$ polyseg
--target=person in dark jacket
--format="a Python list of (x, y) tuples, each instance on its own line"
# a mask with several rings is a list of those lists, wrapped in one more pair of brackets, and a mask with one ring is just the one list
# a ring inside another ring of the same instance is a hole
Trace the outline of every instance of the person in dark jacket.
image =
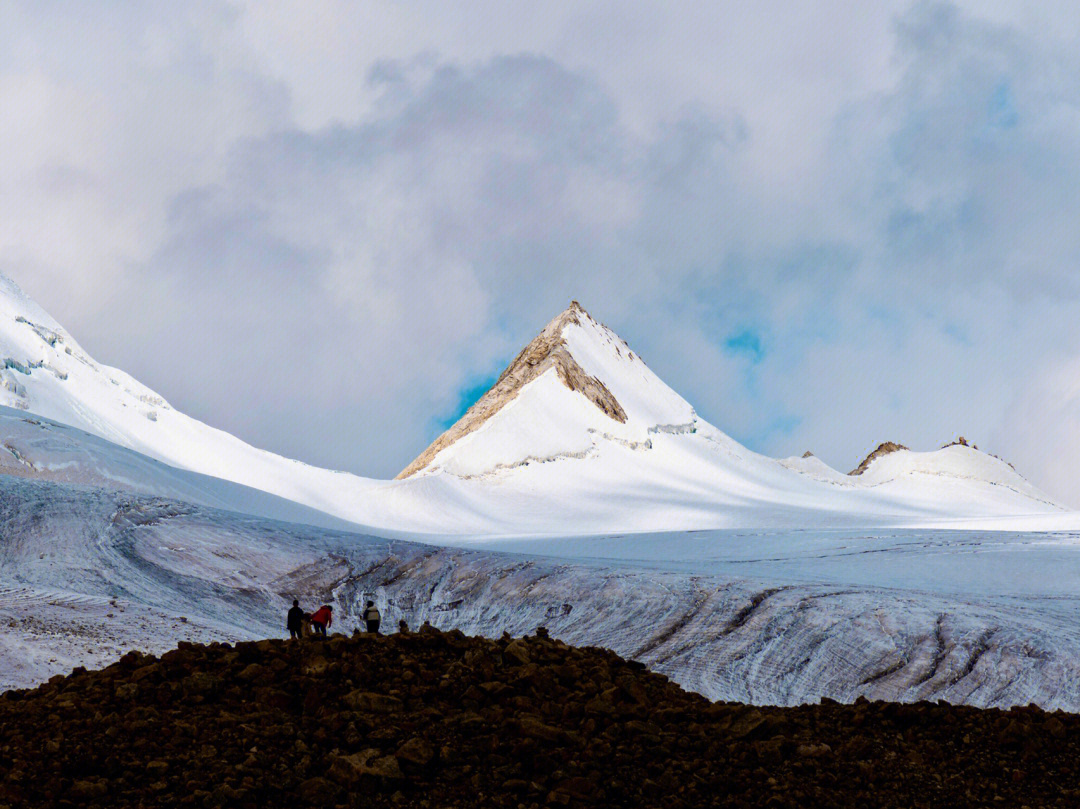
[(287, 617), (287, 629), (289, 630), (291, 639), (300, 639), (302, 636), (302, 628), (304, 613), (300, 607), (298, 600), (294, 600), (292, 608), (289, 611)]
[(368, 601), (363, 616), (367, 629), (368, 633), (378, 634), (381, 620), (381, 615), (379, 611), (375, 606), (374, 601)]
[(316, 635), (321, 635), (325, 638), (327, 628), (332, 625), (332, 607), (328, 605), (324, 605), (312, 615), (311, 620), (312, 627)]

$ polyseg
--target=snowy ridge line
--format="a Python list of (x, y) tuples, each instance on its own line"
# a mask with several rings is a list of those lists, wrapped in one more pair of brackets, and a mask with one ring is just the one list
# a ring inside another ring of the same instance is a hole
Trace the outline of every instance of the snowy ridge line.
[[(93, 361), (63, 329), (7, 279), (0, 277), (0, 357), (11, 357), (22, 369), (0, 368), (0, 405), (32, 412), (51, 421), (79, 429), (172, 466), (228, 480), (262, 490), (355, 523), (358, 495), (371, 485), (366, 479), (320, 469), (258, 450), (221, 431), (212, 428), (173, 410), (166, 399), (121, 371)], [(46, 365), (53, 373), (41, 372)]]
[(597, 436), (602, 440), (614, 443), (635, 451), (642, 450), (651, 450), (653, 446), (651, 438), (643, 441), (637, 441), (626, 439), (607, 433), (598, 431), (590, 427), (588, 431), (592, 435)]
[[(1010, 525), (1080, 527), (1080, 514), (1067, 513), (1009, 468), (970, 448), (957, 446), (896, 460), (895, 453), (879, 457), (866, 470), (862, 484), (837, 486), (824, 464), (799, 466), (755, 454), (698, 417), (691, 405), (655, 375), (621, 339), (575, 303), (551, 321), (508, 367), (495, 386), (402, 473), (403, 481), (380, 481), (317, 468), (257, 449), (171, 409), (165, 399), (117, 369), (95, 363), (55, 321), (5, 279), (0, 278), (0, 357), (13, 357), (24, 369), (0, 368), (0, 405), (31, 412), (52, 423), (49, 436), (28, 436), (0, 410), (0, 426), (18, 431), (15, 442), (2, 438), (41, 479), (127, 488), (260, 516), (450, 543), (481, 537), (585, 535), (638, 531), (952, 524), (1010, 518)], [(928, 485), (934, 470), (958, 483), (946, 486)], [(79, 429), (115, 446), (92, 444)], [(0, 460), (0, 473), (23, 465)]]
[[(944, 471), (935, 471), (915, 469), (910, 471), (908, 475), (918, 475), (933, 476), (956, 480), (967, 480), (984, 485), (1000, 487), (1037, 502), (1051, 507), (1058, 511), (1069, 511), (1064, 507), (1045, 497), (1036, 496), (1003, 482), (987, 480), (976, 476), (966, 476)], [(855, 483), (854, 485), (870, 489), (886, 485), (900, 479), (896, 477), (872, 483)]]

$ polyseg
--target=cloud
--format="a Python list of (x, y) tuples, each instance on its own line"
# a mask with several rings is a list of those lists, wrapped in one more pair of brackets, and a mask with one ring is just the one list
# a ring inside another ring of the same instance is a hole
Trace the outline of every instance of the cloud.
[[(1079, 441), (1071, 387), (1078, 342), (1080, 118), (1076, 43), (1054, 28), (1054, 15), (942, 3), (826, 4), (810, 14), (781, 5), (704, 4), (661, 15), (653, 4), (546, 4), (543, 14), (495, 3), (466, 37), (446, 4), (353, 4), (328, 1), (298, 8), (266, 4), (104, 7), (97, 19), (25, 9), (3, 35), (0, 92), (19, 122), (2, 132), (0, 263), (102, 359), (123, 367), (193, 414), (261, 445), (320, 464), (381, 476), (397, 472), (514, 352), (574, 296), (622, 334), (701, 414), (759, 451), (786, 455), (809, 449), (845, 469), (883, 439), (931, 449), (960, 433), (1009, 459), (1055, 495), (1080, 504), (1068, 454), (1039, 450)], [(107, 31), (100, 45), (84, 31)]]
[[(294, 129), (236, 143), (220, 181), (176, 194), (170, 206), (162, 245), (138, 266), (116, 306), (153, 312), (151, 328), (160, 334), (166, 323), (184, 338), (168, 347), (170, 372), (199, 380), (211, 355), (218, 384), (200, 384), (173, 396), (176, 405), (215, 414), (219, 424), (248, 437), (275, 434), (277, 446), (307, 459), (384, 475), (393, 473), (430, 440), (432, 417), (455, 406), (460, 386), (503, 360), (511, 345), (568, 303), (583, 257), (636, 214), (635, 189), (614, 104), (594, 84), (541, 57), (502, 57), (472, 68), (442, 65), (413, 88), (396, 85), (379, 114), (353, 126), (337, 125), (311, 134)], [(345, 464), (339, 438), (313, 445), (310, 433), (282, 438), (281, 427), (333, 411), (350, 422), (352, 462)], [(135, 373), (155, 385), (155, 368), (132, 356)], [(379, 83), (406, 71), (383, 63), (371, 80)], [(497, 318), (520, 324), (504, 332), (492, 328)]]
[(190, 3), (5, 3), (0, 39), (0, 93), (6, 117), (0, 135), (0, 261), (32, 293), (47, 300), (77, 333), (93, 334), (107, 297), (101, 291), (125, 280), (128, 263), (145, 257), (158, 248), (167, 199), (216, 175), (226, 153), (237, 138), (264, 133), (289, 121), (288, 97), (281, 85), (246, 68), (229, 38), (236, 16), (225, 1), (195, 0)]

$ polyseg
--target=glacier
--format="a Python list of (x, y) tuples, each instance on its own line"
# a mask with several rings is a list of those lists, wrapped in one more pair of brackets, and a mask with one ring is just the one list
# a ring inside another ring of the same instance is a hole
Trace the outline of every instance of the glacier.
[(74, 667), (106, 663), (133, 648), (162, 652), (181, 640), (226, 641), (283, 635), (285, 610), (294, 596), (306, 606), (333, 603), (338, 631), (357, 629), (364, 600), (376, 600), (390, 628), (400, 619), (491, 636), (527, 633), (542, 625), (568, 643), (609, 647), (711, 698), (766, 704), (795, 704), (824, 697), (849, 701), (861, 695), (890, 700), (940, 699), (981, 706), (1037, 705), (1080, 711), (1080, 632), (1074, 591), (1080, 535), (957, 531), (841, 532), (802, 536), (738, 532), (638, 535), (624, 548), (620, 536), (531, 541), (523, 548), (441, 546), (283, 522), (127, 492), (0, 475), (0, 688), (29, 686)]

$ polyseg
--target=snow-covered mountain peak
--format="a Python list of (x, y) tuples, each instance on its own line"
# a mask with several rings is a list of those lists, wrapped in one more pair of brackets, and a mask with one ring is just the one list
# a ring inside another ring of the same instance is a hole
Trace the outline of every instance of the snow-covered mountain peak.
[(61, 327), (13, 281), (0, 273), (0, 313), (4, 319), (22, 317), (28, 320), (34, 320), (43, 326), (56, 331), (62, 331)]
[(848, 476), (862, 485), (874, 487), (906, 478), (947, 479), (977, 482), (1010, 489), (1037, 501), (1059, 508), (1049, 496), (1030, 483), (1009, 464), (998, 457), (979, 450), (961, 438), (936, 450), (924, 452), (913, 451), (902, 445), (890, 441), (880, 445)]
[[(0, 275), (0, 404), (56, 418), (66, 423), (76, 423), (78, 414), (86, 415), (85, 404), (76, 406), (76, 401), (88, 394), (91, 380), (104, 387), (122, 408), (128, 408), (151, 420), (155, 420), (157, 409), (169, 409), (168, 402), (120, 370), (101, 365), (92, 359), (63, 327), (7, 277)], [(110, 440), (126, 445), (121, 433), (99, 424), (97, 432)]]
[(14, 282), (0, 274), (0, 406), (10, 407), (70, 426), (175, 467), (229, 480), (295, 501), (349, 521), (357, 521), (356, 495), (375, 481), (315, 468), (253, 447), (232, 436), (172, 409), (163, 397), (120, 370), (99, 363), (89, 356), (53, 318), (21, 291)]
[(661, 427), (692, 427), (696, 417), (689, 404), (662, 382), (618, 335), (592, 318), (576, 300), (569, 307), (549, 322), (501, 374), (493, 386), (465, 414), (398, 475), (399, 479), (410, 477), (421, 471), (441, 469), (466, 477), (528, 462), (588, 453), (597, 436), (632, 443), (646, 442), (650, 433)]

